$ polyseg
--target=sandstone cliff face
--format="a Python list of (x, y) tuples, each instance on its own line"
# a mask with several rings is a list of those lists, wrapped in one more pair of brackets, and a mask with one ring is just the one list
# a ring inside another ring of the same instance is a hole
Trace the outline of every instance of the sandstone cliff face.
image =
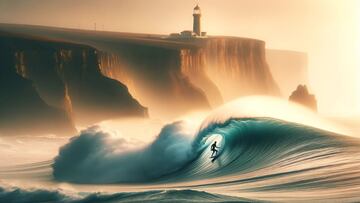
[[(201, 76), (205, 75), (219, 91), (214, 88), (208, 88), (212, 85), (198, 85), (204, 88), (212, 100), (219, 98), (218, 92), (221, 92), (222, 98), (226, 101), (242, 96), (259, 94), (264, 95), (280, 95), (279, 89), (272, 76), (265, 58), (265, 42), (257, 40), (231, 37), (211, 37), (202, 41), (204, 43), (200, 49), (196, 51), (182, 51), (185, 53), (183, 58), (184, 64), (183, 69), (186, 75), (191, 75), (194, 80), (197, 80), (195, 76)], [(220, 100), (215, 102), (216, 103), (220, 103)]]
[(192, 110), (209, 109), (210, 105), (203, 90), (193, 84), (188, 76), (182, 72), (181, 65), (181, 58), (180, 51), (175, 49), (170, 49), (161, 47), (141, 45), (129, 43), (119, 43), (113, 53), (103, 52), (101, 56), (101, 70), (103, 74), (109, 77), (114, 78), (126, 84), (129, 88), (131, 93), (140, 101), (148, 106), (150, 111), (150, 115), (159, 116), (172, 117), (183, 114)]
[(211, 80), (207, 72), (207, 58), (206, 53), (204, 49), (197, 48), (195, 49), (182, 49), (180, 52), (181, 59), (180, 57), (181, 69), (182, 73), (187, 76), (194, 85), (202, 89), (205, 93), (212, 107), (220, 106), (224, 102), (222, 94), (220, 90), (216, 84)]
[(316, 112), (317, 110), (317, 102), (315, 96), (315, 95), (309, 93), (309, 92), (306, 85), (298, 85), (297, 89), (290, 95), (289, 99), (290, 101), (298, 103), (311, 109)]
[[(24, 86), (16, 88), (32, 88), (33, 93), (39, 96), (37, 101), (63, 112), (70, 122), (72, 117), (77, 124), (87, 124), (106, 119), (129, 116), (143, 117), (147, 115), (147, 110), (138, 103), (129, 93), (126, 86), (115, 80), (106, 77), (101, 74), (98, 61), (97, 51), (90, 47), (56, 41), (51, 41), (11, 35), (2, 33), (0, 37), (1, 42), (0, 46), (4, 53), (14, 58), (13, 63), (6, 61), (6, 57), (2, 57), (0, 63), (3, 72), (1, 82), (5, 84), (9, 83), (14, 83), (16, 79), (29, 82), (23, 82)], [(13, 97), (8, 101), (17, 100), (22, 100), (26, 101), (27, 95), (18, 94), (15, 96), (11, 91), (7, 91), (0, 95), (4, 98), (10, 98), (10, 93)], [(18, 117), (25, 117), (25, 112), (17, 111), (16, 113)], [(37, 111), (42, 112), (40, 106)], [(1, 108), (7, 108), (6, 105)], [(26, 102), (22, 105), (26, 106)]]
[[(280, 95), (279, 89), (273, 78), (265, 59), (265, 43), (259, 40), (236, 38), (219, 37), (204, 39), (194, 40), (186, 42), (197, 46), (187, 47), (186, 46), (169, 49), (161, 47), (119, 43), (116, 50), (111, 53), (107, 52), (102, 53), (101, 62), (105, 68), (101, 68), (102, 72), (109, 77), (117, 79), (126, 84), (134, 95), (149, 106), (153, 110), (163, 109), (168, 111), (169, 107), (175, 113), (183, 113), (187, 110), (205, 108), (209, 104), (213, 107), (220, 105), (224, 102), (241, 96), (261, 94), (262, 95)], [(178, 39), (176, 42), (185, 42)], [(166, 104), (162, 103), (166, 99)]]

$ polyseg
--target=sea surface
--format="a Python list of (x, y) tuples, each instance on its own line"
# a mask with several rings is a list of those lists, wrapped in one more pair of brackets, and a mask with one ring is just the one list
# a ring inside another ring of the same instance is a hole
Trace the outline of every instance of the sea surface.
[[(276, 109), (254, 112), (247, 107), (248, 102), (237, 102), (226, 107), (217, 109), (192, 130), (188, 130), (188, 122), (180, 120), (163, 125), (160, 132), (153, 141), (144, 147), (135, 150), (119, 151), (118, 147), (126, 144), (121, 140), (114, 141), (109, 133), (98, 127), (91, 127), (83, 130), (80, 134), (73, 137), (59, 149), (58, 153), (53, 159), (24, 164), (4, 166), (0, 167), (0, 202), (176, 202), (355, 202), (360, 201), (360, 141), (356, 136), (347, 135), (330, 124), (325, 124), (314, 116), (297, 110), (282, 108), (285, 116), (278, 115)], [(219, 152), (216, 159), (212, 162), (210, 146), (215, 140), (218, 144)], [(248, 112), (244, 114), (244, 107)]]

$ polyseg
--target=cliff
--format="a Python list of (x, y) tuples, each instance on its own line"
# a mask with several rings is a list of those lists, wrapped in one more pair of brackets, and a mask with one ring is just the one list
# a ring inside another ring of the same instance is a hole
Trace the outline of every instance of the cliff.
[[(43, 112), (48, 112), (47, 107), (52, 109), (56, 108), (62, 114), (66, 115), (68, 121), (74, 118), (76, 124), (87, 124), (111, 118), (134, 116), (141, 117), (147, 116), (146, 108), (142, 107), (129, 93), (126, 86), (115, 80), (106, 77), (101, 74), (99, 67), (97, 52), (95, 49), (88, 46), (80, 45), (64, 42), (5, 33), (0, 33), (0, 46), (2, 53), (8, 57), (1, 57), (0, 65), (2, 72), (1, 82), (5, 85), (12, 84), (19, 84), (11, 90), (6, 90), (2, 89), (1, 95), (3, 103), (0, 108), (9, 109), (10, 104), (17, 106), (17, 102), (23, 102), (20, 104), (29, 109), (36, 103), (37, 107), (32, 112), (35, 120)], [(8, 113), (23, 120), (28, 121), (28, 117), (26, 111), (20, 108), (15, 111), (7, 111)], [(57, 120), (56, 116), (48, 116), (48, 121)], [(2, 120), (6, 120), (10, 123), (12, 119), (6, 119), (1, 115)], [(43, 127), (48, 128), (45, 121)]]
[(270, 72), (265, 56), (265, 42), (259, 40), (234, 37), (211, 37), (204, 39), (171, 39), (166, 36), (156, 35), (123, 33), (90, 31), (32, 26), (1, 24), (0, 29), (18, 33), (27, 33), (36, 36), (53, 38), (91, 46), (99, 50), (101, 72), (108, 77), (118, 80), (129, 88), (130, 93), (143, 104), (149, 107), (150, 115), (155, 117), (160, 116), (175, 117), (190, 111), (215, 107), (236, 97), (256, 94), (279, 95), (280, 91)]
[(26, 33), (38, 37), (44, 37), (92, 46), (99, 50), (101, 72), (108, 77), (115, 79), (126, 85), (129, 89), (130, 93), (141, 103), (149, 107), (150, 116), (172, 118), (194, 110), (209, 109), (210, 105), (205, 92), (191, 82), (189, 77), (181, 71), (180, 49), (184, 47), (195, 47), (192, 43), (173, 42), (165, 39), (159, 35), (137, 34), (87, 31), (53, 28), (37, 26), (32, 26), (1, 24), (0, 29), (14, 33)]
[(197, 49), (182, 49), (184, 62), (183, 71), (195, 81), (202, 81), (196, 78), (206, 75), (218, 90), (217, 92), (206, 81), (198, 85), (205, 89), (209, 96), (213, 100), (219, 99), (219, 92), (225, 101), (231, 100), (241, 96), (254, 95), (279, 95), (280, 93), (276, 83), (273, 78), (265, 58), (265, 42), (258, 40), (245, 38), (231, 37), (210, 37), (206, 39), (199, 39), (202, 43), (201, 47)]
[(51, 133), (64, 134), (71, 134), (76, 132), (76, 130), (69, 115), (63, 109), (50, 106), (43, 101), (31, 81), (17, 74), (16, 67), (17, 60), (15, 56), (13, 47), (9, 46), (7, 37), (0, 36), (0, 134), (4, 135), (23, 134), (47, 134)]
[[(169, 108), (175, 113), (177, 109), (180, 113), (191, 108), (197, 109), (206, 106), (206, 97), (211, 106), (215, 107), (223, 103), (241, 96), (262, 94), (260, 95), (280, 95), (279, 90), (276, 83), (273, 79), (265, 58), (265, 43), (258, 40), (240, 38), (222, 37), (213, 37), (206, 39), (198, 39), (185, 42), (191, 43), (194, 46), (182, 46), (175, 48), (167, 48), (145, 45), (138, 45), (134, 43), (118, 43), (115, 51), (102, 53), (101, 62), (107, 68), (102, 68), (102, 72), (106, 75), (124, 82), (133, 91), (137, 98), (149, 105), (151, 110), (157, 110), (163, 107), (167, 112)], [(184, 42), (183, 40), (178, 40), (175, 42)], [(163, 103), (165, 98), (166, 104)]]
[(317, 112), (317, 102), (315, 96), (315, 95), (310, 94), (308, 90), (306, 85), (298, 85), (297, 89), (293, 92), (292, 93), (289, 98), (290, 101), (298, 103), (311, 109), (316, 112)]
[(116, 45), (116, 50), (112, 52), (103, 52), (101, 55), (101, 70), (103, 74), (121, 81), (127, 85), (134, 96), (149, 107), (151, 115), (159, 116), (172, 117), (183, 114), (192, 110), (209, 109), (210, 106), (203, 90), (193, 84), (188, 76), (183, 73), (181, 69), (181, 56), (179, 50), (154, 46), (140, 45), (132, 43), (123, 42)]

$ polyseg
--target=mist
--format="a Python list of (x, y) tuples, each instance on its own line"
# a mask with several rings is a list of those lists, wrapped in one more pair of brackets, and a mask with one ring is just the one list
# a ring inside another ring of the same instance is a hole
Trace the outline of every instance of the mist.
[[(317, 95), (320, 113), (331, 115), (348, 115), (360, 112), (360, 60), (358, 56), (360, 52), (360, 2), (355, 0), (275, 0), (271, 1), (263, 0), (203, 0), (199, 2), (203, 12), (203, 28), (210, 35), (227, 35), (256, 38), (267, 42), (266, 48), (299, 51), (308, 53), (309, 62), (308, 66), (310, 91)], [(167, 34), (192, 28), (192, 9), (196, 2), (192, 0), (155, 0), (151, 1), (137, 0), (107, 0), (103, 1), (87, 0), (70, 1), (40, 0), (17, 1), (0, 0), (0, 22), (7, 23), (33, 24), (84, 29), (91, 29), (126, 32)]]

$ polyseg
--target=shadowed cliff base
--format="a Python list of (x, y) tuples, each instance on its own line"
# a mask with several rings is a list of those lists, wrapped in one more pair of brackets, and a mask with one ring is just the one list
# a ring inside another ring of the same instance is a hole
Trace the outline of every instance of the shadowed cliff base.
[(2, 32), (0, 38), (1, 60), (0, 64), (1, 70), (1, 112), (1, 132), (9, 133), (13, 131), (17, 133), (32, 134), (29, 129), (33, 130), (37, 134), (47, 133), (60, 134), (72, 134), (75, 130), (72, 119), (77, 123), (87, 124), (107, 119), (123, 117), (147, 117), (147, 109), (141, 106), (128, 92), (126, 86), (115, 80), (103, 76), (100, 72), (96, 50), (90, 47), (57, 41), (24, 36)]
[(12, 47), (6, 46), (3, 42), (5, 36), (1, 36), (0, 41), (0, 56), (1, 60), (0, 73), (0, 130), (1, 135), (26, 134), (49, 134), (53, 133), (62, 134), (72, 134), (76, 132), (74, 125), (71, 120), (70, 115), (62, 109), (50, 106), (42, 100), (34, 86), (33, 82), (20, 76), (20, 75), (16, 73), (15, 64), (16, 62), (14, 54), (10, 51)]
[(33, 86), (32, 82), (23, 78), (16, 74), (5, 74), (1, 70), (0, 83), (0, 92), (1, 96), (0, 105), (0, 131), (1, 135), (34, 134), (53, 134), (70, 135), (76, 132), (74, 125), (71, 121), (71, 119), (67, 113), (61, 109), (49, 106), (41, 99)]

